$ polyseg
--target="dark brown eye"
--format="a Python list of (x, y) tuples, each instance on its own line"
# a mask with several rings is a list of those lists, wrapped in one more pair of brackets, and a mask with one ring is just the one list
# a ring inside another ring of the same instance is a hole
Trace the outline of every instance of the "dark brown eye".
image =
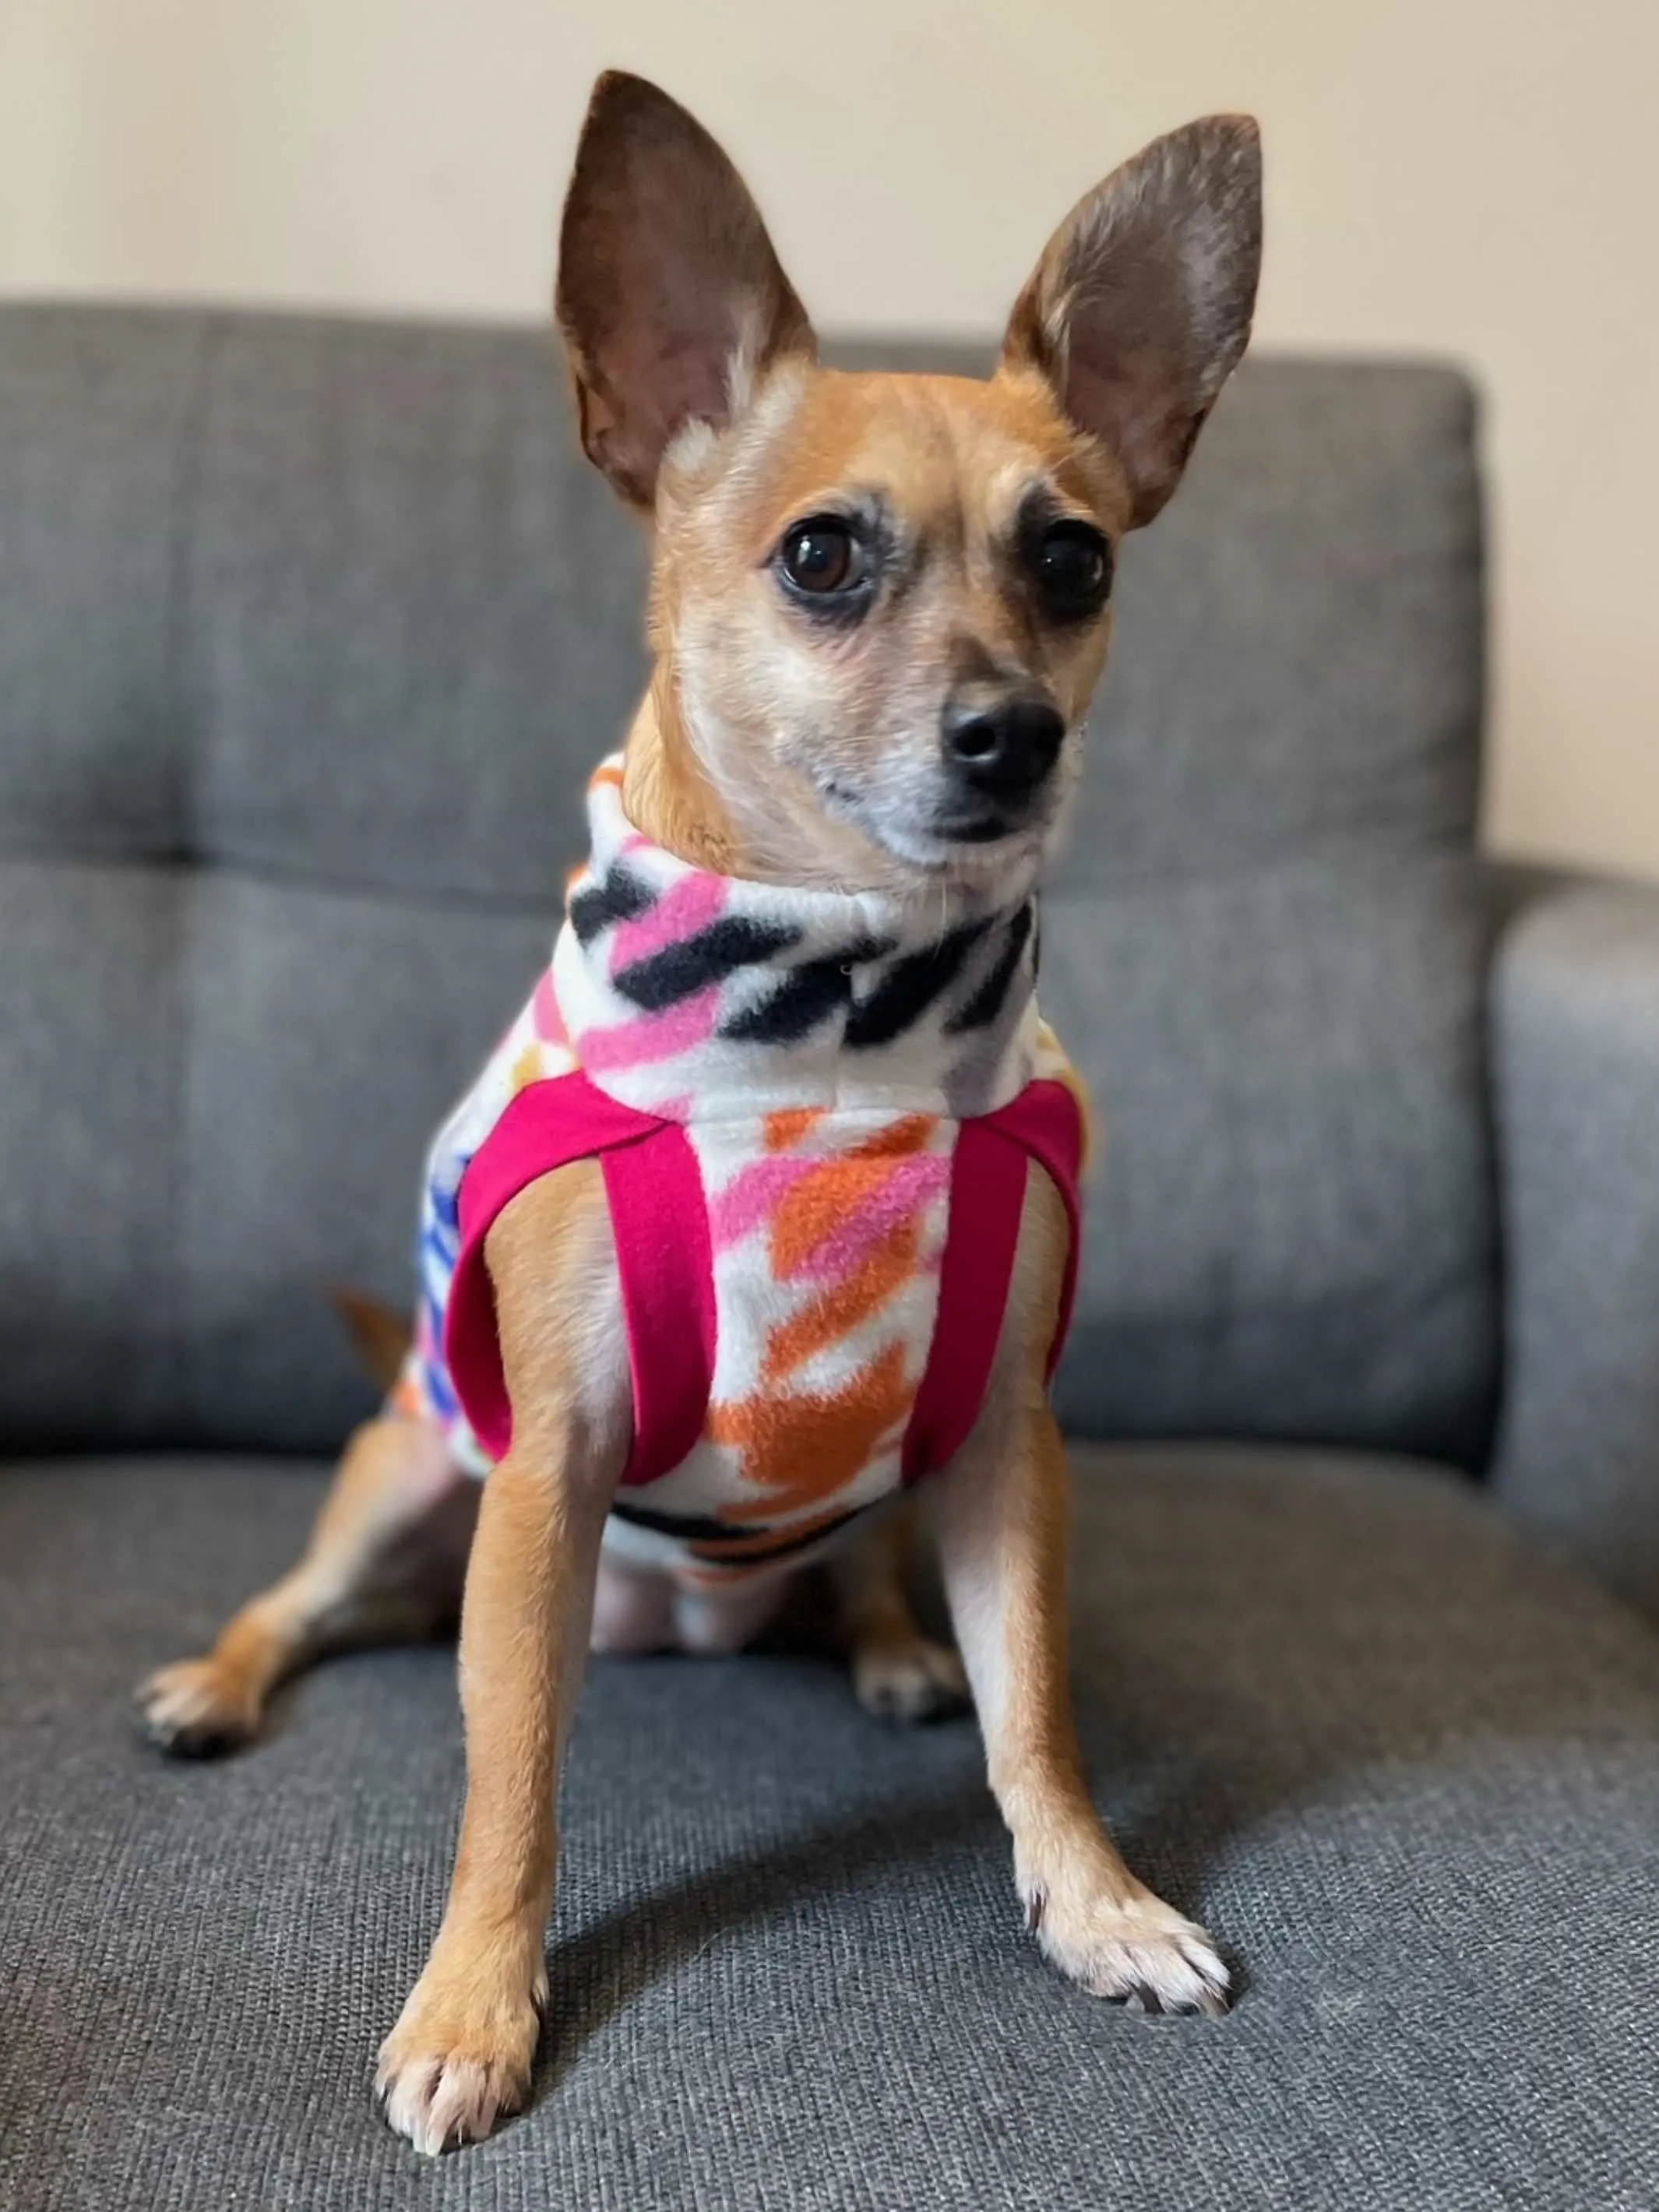
[(817, 517), (795, 526), (786, 535), (779, 549), (778, 562), (787, 582), (799, 594), (819, 597), (848, 592), (864, 580), (866, 571), (862, 549), (848, 524), (834, 517)]
[(1047, 613), (1058, 621), (1079, 621), (1093, 616), (1105, 602), (1111, 580), (1112, 561), (1110, 544), (1092, 526), (1077, 520), (1062, 520), (1049, 524), (1038, 538), (1033, 551), (1033, 566), (1036, 585)]

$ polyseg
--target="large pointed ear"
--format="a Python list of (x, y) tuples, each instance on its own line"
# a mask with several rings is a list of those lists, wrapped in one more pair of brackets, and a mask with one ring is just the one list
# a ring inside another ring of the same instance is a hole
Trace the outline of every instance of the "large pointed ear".
[(645, 79), (609, 71), (596, 82), (563, 213), (556, 307), (574, 381), (583, 447), (627, 501), (649, 507), (664, 449), (689, 421), (724, 424), (747, 395), (757, 374), (783, 353), (814, 354), (814, 340), (805, 313), (781, 267), (751, 196), (720, 146), (684, 108)]
[(1174, 490), (1204, 420), (1248, 342), (1261, 256), (1261, 155), (1258, 127), (1249, 116), (1206, 118), (1154, 142), (1081, 200), (1053, 237), (1012, 311), (1005, 341), (1005, 363), (1036, 369), (1048, 380), (1066, 414), (1111, 451), (1127, 477), (1133, 501), (1131, 527), (1152, 520)]

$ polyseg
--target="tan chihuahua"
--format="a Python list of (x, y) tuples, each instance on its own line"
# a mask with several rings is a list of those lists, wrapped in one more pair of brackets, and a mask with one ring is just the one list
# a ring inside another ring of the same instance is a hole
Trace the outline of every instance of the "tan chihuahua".
[[(1047, 1385), (1077, 1253), (1066, 1168), (1018, 1121), (1018, 1099), (1064, 1066), (1035, 1012), (1033, 890), (1081, 763), (1083, 720), (1107, 653), (1114, 548), (1162, 508), (1249, 332), (1260, 258), (1260, 154), (1251, 120), (1217, 116), (1161, 138), (1090, 193), (1061, 223), (1016, 303), (991, 380), (830, 373), (744, 184), (714, 140), (659, 89), (613, 73), (595, 88), (564, 215), (557, 298), (586, 453), (653, 529), (653, 681), (620, 762), (594, 780), (595, 858), (576, 884), (550, 973), (487, 1077), (494, 1197), (482, 1214), (476, 1132), (454, 1139), (428, 1194), (444, 1267), (487, 1320), (446, 1338), (471, 1426), (446, 1414), (429, 1329), (386, 1413), (353, 1438), (303, 1560), (232, 1620), (210, 1656), (164, 1668), (140, 1692), (153, 1734), (175, 1751), (210, 1751), (247, 1739), (278, 1680), (334, 1648), (433, 1632), (458, 1602), (469, 1784), (452, 1890), (432, 1954), (379, 2058), (389, 2123), (426, 2153), (480, 2138), (526, 2097), (544, 1997), (559, 1768), (588, 1650), (735, 1650), (759, 1631), (802, 1559), (829, 1551), (862, 1701), (892, 1717), (919, 1718), (962, 1696), (962, 1665), (915, 1626), (883, 1495), (917, 1470), (1028, 1923), (1049, 1960), (1090, 1992), (1157, 2010), (1224, 2010), (1229, 1977), (1209, 1938), (1135, 1880), (1103, 1827), (1081, 1770), (1066, 1683), (1066, 1471)], [(988, 1187), (1012, 1188), (1001, 1290), (979, 1352), (966, 1247), (995, 1240), (975, 1175), (973, 1235), (955, 1223), (951, 1163), (975, 1143)], [(639, 1359), (652, 1329), (665, 1360), (704, 1358), (689, 1431)], [(750, 1115), (741, 1157), (723, 1164), (696, 1102), (726, 1083)], [(576, 1101), (581, 1134), (547, 1136), (548, 1100)], [(667, 1235), (653, 1212), (672, 1188), (695, 1206)], [(852, 1191), (888, 1209), (851, 1244)], [(718, 1507), (696, 1486), (723, 1452)], [(809, 1064), (823, 1097), (789, 1085)]]

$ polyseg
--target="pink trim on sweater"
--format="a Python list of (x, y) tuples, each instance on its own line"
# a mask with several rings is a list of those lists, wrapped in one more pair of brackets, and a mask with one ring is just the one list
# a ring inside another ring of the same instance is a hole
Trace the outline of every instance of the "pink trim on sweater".
[(1006, 1108), (961, 1122), (954, 1158), (950, 1208), (933, 1340), (903, 1441), (902, 1474), (907, 1484), (948, 1463), (968, 1438), (982, 1407), (1006, 1311), (1024, 1206), (1029, 1160), (1035, 1159), (1052, 1176), (1067, 1212), (1070, 1234), (1055, 1329), (1045, 1369), (1051, 1378), (1066, 1337), (1075, 1295), (1080, 1232), (1081, 1116), (1076, 1099), (1063, 1083), (1045, 1079), (1034, 1081)]
[(1069, 1236), (1054, 1331), (1045, 1367), (1045, 1377), (1051, 1381), (1066, 1344), (1073, 1316), (1081, 1254), (1081, 1181), (1084, 1141), (1083, 1112), (1074, 1091), (1066, 1084), (1052, 1078), (1033, 1080), (1010, 1104), (984, 1118), (984, 1123), (1006, 1141), (1019, 1147), (1046, 1170), (1060, 1194), (1067, 1218)]
[(672, 1473), (699, 1442), (711, 1391), (715, 1349), (716, 1306), (706, 1201), (696, 1156), (684, 1127), (669, 1122), (644, 1143), (608, 1152), (603, 1163), (628, 1333), (635, 1431), (630, 1456), (621, 1480), (624, 1486), (644, 1485)]
[(465, 1170), (458, 1195), (461, 1245), (447, 1307), (444, 1350), (456, 1394), (480, 1443), (493, 1460), (503, 1457), (511, 1442), (512, 1423), (484, 1249), (489, 1231), (507, 1205), (532, 1182), (580, 1158), (599, 1157), (603, 1164), (629, 1333), (635, 1433), (624, 1483), (653, 1480), (684, 1459), (700, 1433), (713, 1372), (714, 1301), (701, 1178), (684, 1128), (622, 1106), (576, 1073), (530, 1085), (512, 1100)]

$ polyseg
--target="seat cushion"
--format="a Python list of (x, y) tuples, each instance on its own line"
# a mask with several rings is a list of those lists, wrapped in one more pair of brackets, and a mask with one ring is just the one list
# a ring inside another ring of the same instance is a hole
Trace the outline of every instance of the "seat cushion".
[(289, 1561), (322, 1488), (322, 1472), (241, 1462), (18, 1465), (0, 1477), (0, 2203), (87, 2212), (163, 2206), (581, 2208), (825, 2212), (1122, 2204), (1480, 2212), (1507, 2206), (1647, 2207), (1659, 2197), (1659, 2122), (1651, 2095), (1651, 1993), (1659, 1964), (1650, 1868), (1659, 1805), (1659, 1642), (1633, 1615), (1534, 1550), (1454, 1477), (1411, 1465), (1218, 1449), (1080, 1455), (1076, 1658), (1081, 1729), (1096, 1790), (1140, 1872), (1214, 1929), (1242, 1966), (1243, 1998), (1229, 2021), (1142, 2020), (1085, 1998), (1046, 1968), (1023, 1929), (972, 1725), (904, 1734), (867, 1720), (825, 1656), (596, 1662), (586, 1689), (565, 1794), (565, 1856), (550, 1953), (553, 2006), (531, 2111), (488, 2144), (424, 2169), (370, 2110), (371, 2060), (437, 1925), (463, 1777), (451, 1655), (438, 1648), (336, 1662), (290, 1692), (264, 1744), (222, 1766), (167, 1765), (137, 1737), (124, 1698), (141, 1670), (210, 1636), (227, 1605)]

